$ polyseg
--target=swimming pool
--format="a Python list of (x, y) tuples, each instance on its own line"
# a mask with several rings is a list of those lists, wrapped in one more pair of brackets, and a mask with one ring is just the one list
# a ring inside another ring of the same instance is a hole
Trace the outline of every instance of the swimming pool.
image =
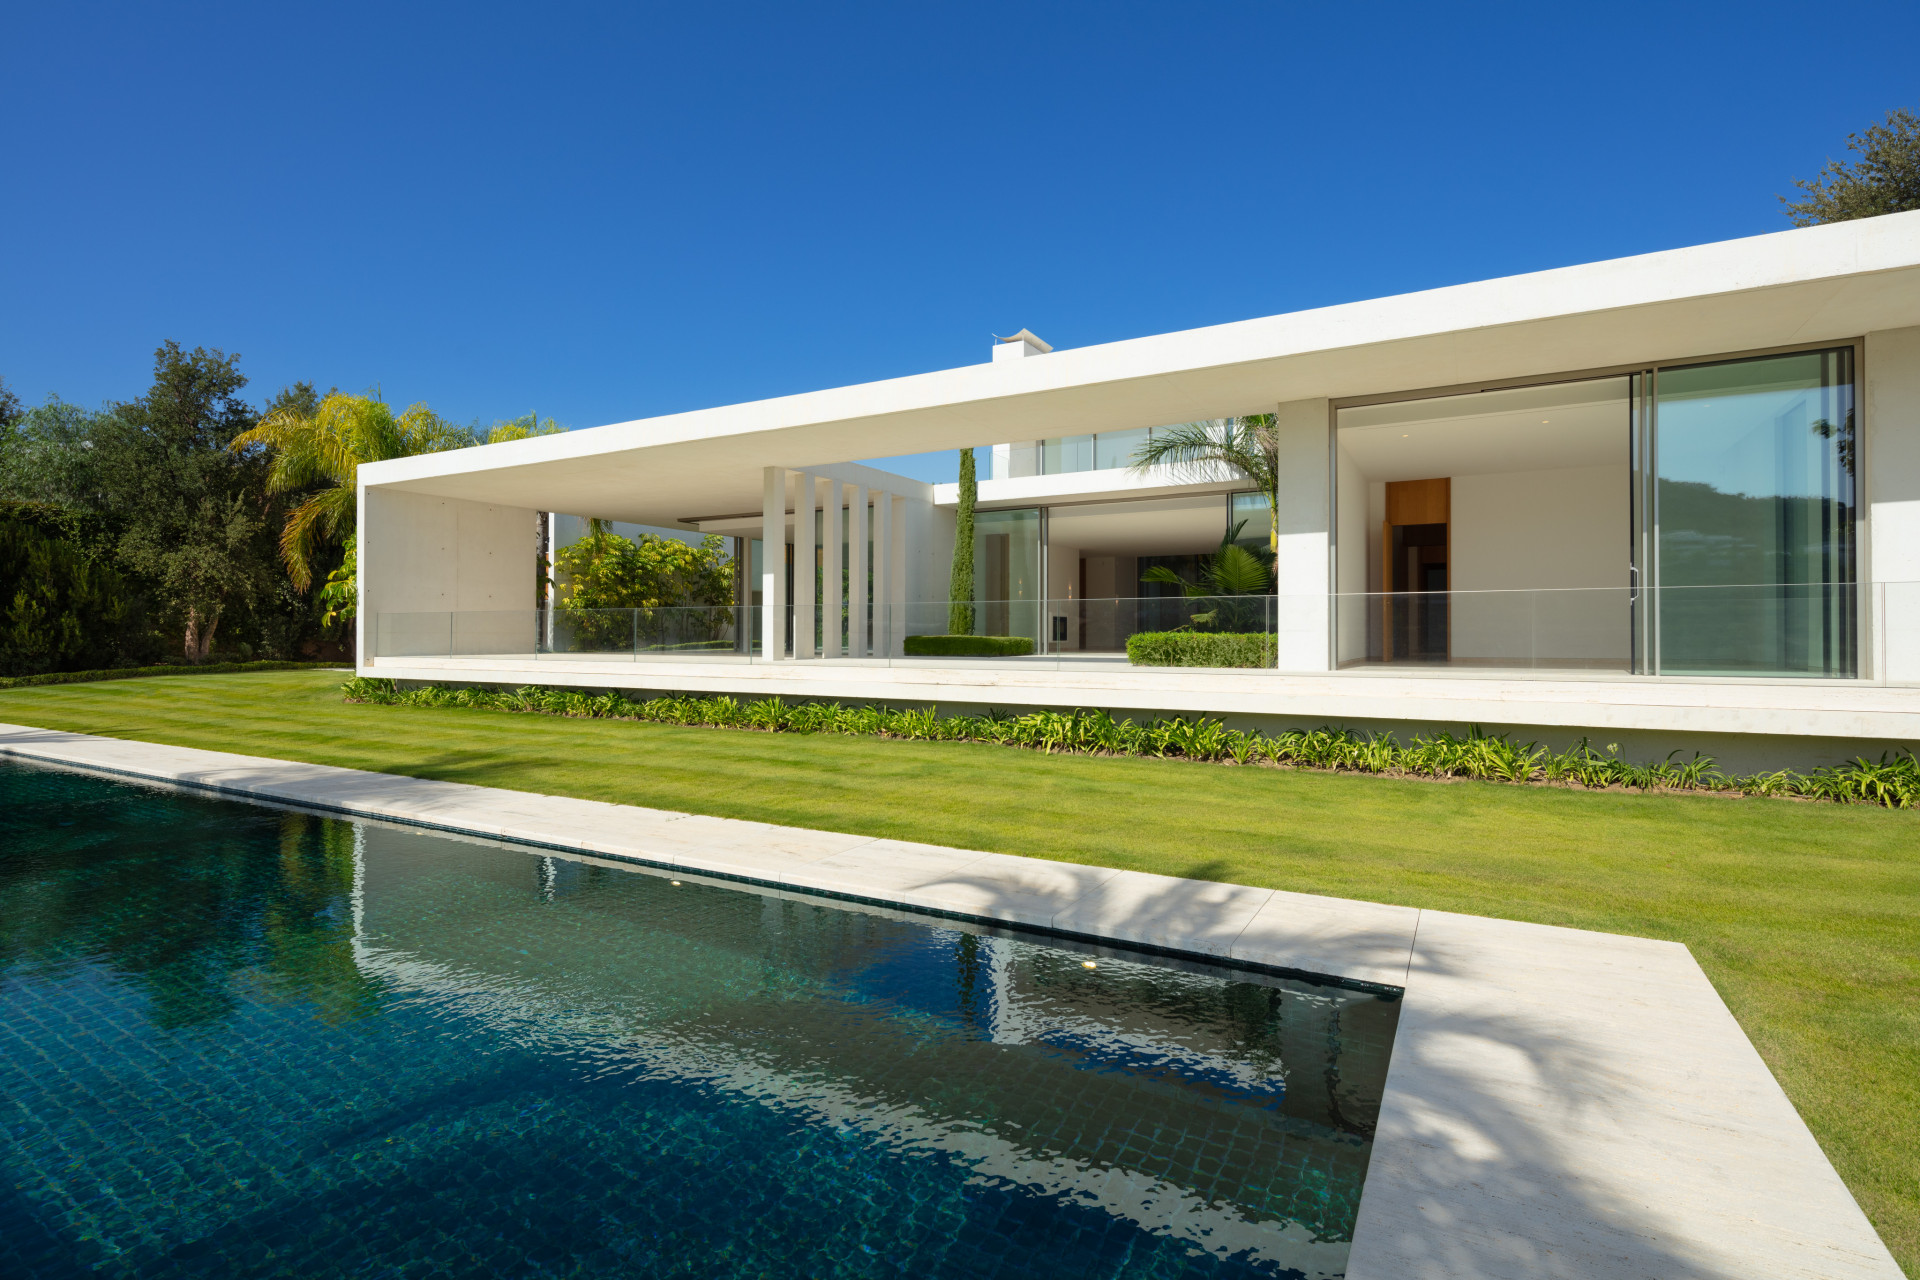
[(0, 763), (0, 1274), (30, 1276), (500, 1275), (1121, 1277), (1342, 1275), (1398, 1012), (1394, 993), (1209, 967), (1021, 935), (386, 825), (354, 822), (26, 765)]

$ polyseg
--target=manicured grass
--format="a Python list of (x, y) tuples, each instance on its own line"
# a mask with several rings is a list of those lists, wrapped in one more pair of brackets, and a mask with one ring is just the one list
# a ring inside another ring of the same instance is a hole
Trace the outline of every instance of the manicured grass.
[(174, 678), (0, 691), (0, 721), (1052, 858), (1677, 940), (1689, 945), (1910, 1275), (1920, 1269), (1920, 813), (1800, 802), (1582, 792), (1465, 782), (1448, 784), (1148, 760), (1049, 755), (985, 745), (771, 734), (471, 711), (346, 705), (337, 673), (298, 672)]

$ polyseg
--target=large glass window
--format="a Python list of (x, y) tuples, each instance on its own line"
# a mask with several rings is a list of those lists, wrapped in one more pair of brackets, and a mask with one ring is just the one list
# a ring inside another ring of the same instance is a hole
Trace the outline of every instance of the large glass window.
[(1852, 676), (1856, 669), (1855, 430), (1852, 351), (1844, 348), (1658, 370), (1655, 379), (1652, 452), (1653, 494), (1652, 526), (1657, 586), (1653, 645), (1660, 673)]
[(975, 512), (975, 631), (985, 635), (1030, 635), (1039, 640), (1041, 605), (1041, 520), (1038, 508)]

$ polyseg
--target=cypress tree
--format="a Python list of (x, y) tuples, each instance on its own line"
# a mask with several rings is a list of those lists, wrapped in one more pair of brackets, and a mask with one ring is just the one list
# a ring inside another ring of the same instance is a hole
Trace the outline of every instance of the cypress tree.
[(967, 448), (959, 451), (959, 503), (950, 584), (949, 634), (970, 635), (974, 629), (974, 509), (978, 492), (973, 449)]

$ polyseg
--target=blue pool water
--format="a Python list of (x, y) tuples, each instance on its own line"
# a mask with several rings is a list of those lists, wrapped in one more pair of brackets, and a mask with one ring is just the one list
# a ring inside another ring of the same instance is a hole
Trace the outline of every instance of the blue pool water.
[(29, 766), (0, 765), (0, 1268), (5, 1277), (643, 1276), (1071, 1278), (1342, 1275), (1399, 1005), (1387, 994), (1093, 951), (788, 896), (669, 880), (667, 875), (376, 824), (361, 824)]

